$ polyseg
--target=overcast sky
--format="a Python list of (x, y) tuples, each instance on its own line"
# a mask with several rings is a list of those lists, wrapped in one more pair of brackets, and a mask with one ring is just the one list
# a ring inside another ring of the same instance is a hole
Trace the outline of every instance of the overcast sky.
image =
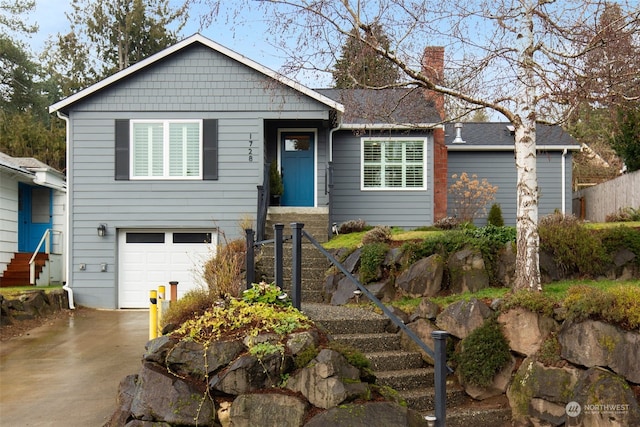
[[(209, 28), (199, 31), (199, 15), (198, 11), (192, 11), (193, 16), (182, 32), (184, 38), (200, 31), (206, 37), (253, 60), (277, 71), (284, 61), (276, 50), (264, 41), (260, 35), (264, 30), (264, 25), (259, 17), (244, 14), (248, 22), (246, 26), (239, 25), (233, 28), (221, 19)], [(71, 28), (65, 14), (71, 12), (71, 0), (36, 0), (36, 10), (29, 15), (28, 23), (36, 23), (39, 27), (38, 32), (23, 40), (30, 47), (33, 55), (39, 55), (44, 48), (46, 40), (58, 33), (64, 34)], [(234, 5), (230, 1), (226, 4)]]

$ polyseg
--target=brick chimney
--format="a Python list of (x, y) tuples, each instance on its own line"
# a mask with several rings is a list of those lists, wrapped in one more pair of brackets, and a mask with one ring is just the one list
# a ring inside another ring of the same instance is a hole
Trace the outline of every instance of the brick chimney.
[[(434, 148), (434, 222), (447, 216), (447, 196), (448, 174), (448, 160), (447, 149), (445, 143), (445, 135), (443, 127), (439, 127), (433, 130)], [(422, 61), (422, 70), (423, 74), (436, 84), (441, 84), (444, 80), (444, 47), (431, 46), (427, 46), (424, 50)], [(425, 98), (433, 103), (442, 121), (445, 119), (444, 102), (444, 95), (430, 90), (425, 90)]]
[[(424, 49), (422, 61), (422, 73), (435, 84), (442, 84), (444, 80), (444, 47), (434, 46), (428, 46)], [(429, 90), (425, 90), (425, 97), (433, 102), (442, 120), (445, 118), (444, 105), (444, 95), (440, 93), (434, 92)]]

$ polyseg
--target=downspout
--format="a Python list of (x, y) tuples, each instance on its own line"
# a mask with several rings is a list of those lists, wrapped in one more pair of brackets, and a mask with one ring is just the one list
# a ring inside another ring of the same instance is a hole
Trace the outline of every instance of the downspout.
[(65, 121), (66, 135), (66, 154), (67, 176), (67, 189), (65, 197), (66, 199), (65, 214), (66, 218), (65, 225), (65, 241), (64, 260), (63, 289), (68, 293), (69, 309), (75, 309), (73, 291), (68, 282), (69, 261), (70, 241), (70, 235), (69, 231), (71, 218), (70, 217), (70, 206), (71, 182), (68, 175), (70, 160), (70, 128), (69, 117), (64, 115), (59, 111), (55, 112), (59, 118)]
[(329, 135), (329, 162), (333, 162), (333, 134), (337, 131), (341, 129), (343, 123), (342, 122), (343, 118), (341, 113), (337, 111), (336, 110), (336, 114), (338, 118), (338, 121), (337, 126), (331, 129)]
[(565, 148), (562, 153), (561, 164), (561, 187), (562, 213), (564, 217), (566, 211), (565, 207), (566, 203), (566, 174), (565, 170), (567, 149)]
[[(342, 114), (338, 111), (336, 111), (337, 119), (337, 123), (336, 127), (332, 128), (329, 133), (329, 164), (332, 164), (333, 158), (333, 136), (335, 132), (341, 129), (342, 125)], [(329, 193), (329, 204), (328, 208), (329, 212), (328, 237), (330, 238), (332, 236), (334, 228), (333, 225), (333, 202), (332, 197), (333, 185), (329, 185), (329, 183), (326, 183)], [(326, 177), (333, 179), (333, 175), (329, 176)]]

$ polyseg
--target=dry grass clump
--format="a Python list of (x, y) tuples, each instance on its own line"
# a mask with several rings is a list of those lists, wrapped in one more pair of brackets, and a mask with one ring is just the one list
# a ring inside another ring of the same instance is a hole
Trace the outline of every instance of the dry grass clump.
[(245, 265), (246, 247), (246, 242), (242, 239), (228, 241), (226, 245), (218, 245), (215, 255), (205, 262), (203, 269), (203, 278), (212, 296), (222, 298), (228, 296), (239, 297), (243, 289), (243, 270)]

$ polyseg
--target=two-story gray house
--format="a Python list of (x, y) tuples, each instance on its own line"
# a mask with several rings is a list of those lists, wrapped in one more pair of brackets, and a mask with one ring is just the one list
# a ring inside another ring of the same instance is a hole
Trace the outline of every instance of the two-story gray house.
[[(285, 185), (279, 209), (326, 214), (328, 234), (331, 224), (361, 218), (371, 224), (385, 224), (408, 228), (431, 224), (447, 214), (447, 153), (450, 161), (470, 162), (469, 171), (500, 156), (500, 179), (516, 181), (512, 142), (487, 141), (483, 153), (470, 141), (465, 152), (446, 140), (440, 105), (434, 97), (417, 90), (365, 91), (312, 90), (202, 36), (196, 34), (49, 107), (67, 122), (69, 239), (68, 280), (78, 304), (108, 308), (147, 307), (149, 290), (173, 280), (179, 281), (179, 294), (198, 284), (198, 265), (226, 240), (242, 236), (238, 221), (250, 217), (260, 229), (266, 207), (264, 189), (268, 187), (268, 164), (276, 161)], [(562, 169), (550, 167), (549, 186), (569, 188), (571, 180), (571, 155), (565, 139), (548, 143), (550, 156), (562, 155)], [(515, 206), (508, 190), (502, 196), (503, 210), (511, 215), (506, 205)], [(565, 201), (555, 198), (540, 204), (553, 210)], [(511, 166), (501, 158), (511, 150)], [(504, 219), (514, 225), (516, 214)], [(456, 163), (455, 170), (466, 167)]]

